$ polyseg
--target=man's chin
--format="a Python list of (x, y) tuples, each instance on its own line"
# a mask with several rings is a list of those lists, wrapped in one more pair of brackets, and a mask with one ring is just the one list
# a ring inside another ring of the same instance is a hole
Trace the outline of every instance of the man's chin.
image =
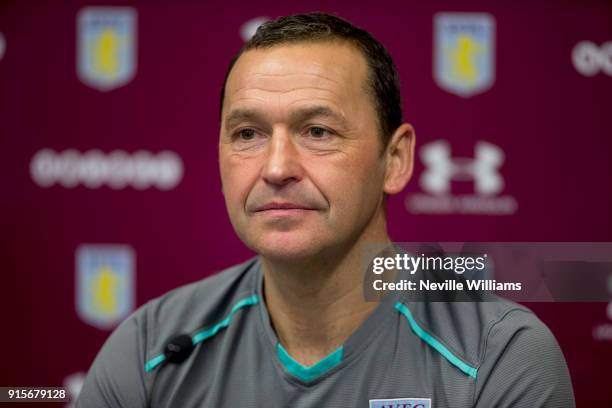
[(265, 247), (257, 250), (258, 253), (264, 258), (271, 262), (286, 263), (294, 263), (309, 260), (316, 256), (320, 253), (320, 249), (301, 247), (285, 247), (281, 248), (277, 247)]
[(321, 242), (305, 241), (284, 240), (278, 239), (279, 240), (260, 241), (253, 245), (252, 249), (266, 259), (273, 262), (285, 263), (289, 262), (294, 263), (302, 261), (307, 261), (319, 256), (323, 250)]

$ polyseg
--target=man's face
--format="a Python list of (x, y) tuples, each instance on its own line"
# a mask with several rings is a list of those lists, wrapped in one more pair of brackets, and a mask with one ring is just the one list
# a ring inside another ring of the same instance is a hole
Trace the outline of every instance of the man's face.
[(338, 43), (315, 43), (276, 46), (269, 49), (247, 51), (238, 60), (228, 78), (222, 110), (219, 150), (220, 167), (224, 196), (231, 221), (237, 233), (246, 245), (269, 259), (296, 260), (352, 246), (363, 233), (371, 230), (375, 214), (381, 215), (385, 166), (380, 154), (381, 146), (376, 113), (371, 96), (366, 93), (367, 66), (364, 57), (349, 45)]

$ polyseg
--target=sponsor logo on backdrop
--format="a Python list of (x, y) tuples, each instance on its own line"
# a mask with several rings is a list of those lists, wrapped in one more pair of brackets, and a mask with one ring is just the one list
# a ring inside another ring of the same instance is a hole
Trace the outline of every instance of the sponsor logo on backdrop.
[(612, 41), (606, 42), (599, 46), (591, 41), (582, 41), (575, 45), (572, 51), (572, 62), (575, 69), (581, 74), (585, 76), (595, 76), (601, 72), (609, 76), (612, 76)]
[[(408, 211), (417, 214), (456, 214), (510, 215), (516, 212), (518, 206), (515, 197), (508, 195), (499, 195), (503, 192), (505, 183), (501, 168), (505, 160), (505, 153), (500, 147), (485, 141), (478, 141), (474, 147), (474, 158), (452, 157), (450, 144), (444, 140), (438, 140), (420, 147), (419, 156), (425, 168), (420, 176), (419, 183), (424, 193), (415, 193), (407, 195), (405, 203)], [(473, 183), (475, 194), (452, 195), (452, 182), (467, 182)]]
[(427, 398), (400, 398), (396, 399), (381, 399), (369, 400), (369, 407), (372, 408), (431, 408), (431, 399)]
[(30, 163), (30, 173), (33, 181), (39, 186), (45, 188), (58, 184), (66, 188), (72, 188), (82, 185), (91, 189), (107, 186), (113, 189), (122, 189), (129, 186), (139, 190), (146, 189), (153, 186), (161, 190), (169, 190), (177, 186), (182, 179), (184, 170), (182, 161), (179, 155), (170, 151), (165, 151), (155, 154), (145, 151), (138, 151), (132, 154), (119, 150), (106, 154), (99, 150), (90, 150), (84, 153), (71, 149), (66, 150), (60, 153), (50, 149), (42, 149), (35, 154)]
[(120, 87), (130, 82), (136, 73), (137, 65), (137, 13), (135, 9), (123, 7), (85, 7), (77, 14), (77, 71), (79, 79), (86, 85), (100, 91), (109, 91)]
[(82, 388), (85, 377), (85, 373), (81, 372), (77, 372), (68, 376), (64, 378), (63, 384), (62, 386), (66, 389), (71, 401), (65, 405), (65, 408), (76, 408), (76, 401), (79, 395)]
[(488, 90), (495, 83), (495, 34), (496, 26), (494, 16), (484, 13), (439, 13), (434, 16), (434, 78), (437, 84), (446, 91), (465, 98), (470, 97)]
[(0, 62), (3, 58), (6, 50), (6, 41), (4, 36), (1, 31), (0, 34)]
[(133, 249), (127, 245), (101, 245), (83, 244), (76, 249), (76, 305), (77, 313), (84, 322), (100, 329), (112, 329), (134, 310), (135, 300), (135, 257)]
[(258, 27), (271, 19), (268, 17), (260, 16), (262, 17), (257, 17), (249, 20), (243, 24), (240, 28), (240, 35), (243, 41), (246, 42), (250, 40), (254, 35)]

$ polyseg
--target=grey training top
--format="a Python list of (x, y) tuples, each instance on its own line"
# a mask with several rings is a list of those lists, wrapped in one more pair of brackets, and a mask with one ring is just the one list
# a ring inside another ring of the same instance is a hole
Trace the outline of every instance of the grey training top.
[[(570, 377), (561, 351), (554, 337), (545, 325), (525, 307), (506, 301), (479, 303), (407, 302), (399, 292), (388, 295), (342, 346), (312, 366), (306, 367), (291, 358), (279, 342), (271, 325), (262, 293), (262, 270), (258, 257), (213, 276), (177, 289), (149, 302), (124, 321), (109, 338), (97, 356), (88, 374), (77, 403), (77, 407), (204, 407), (208, 408), (241, 407), (341, 408), (522, 407), (571, 407), (575, 405)], [(180, 333), (189, 333), (196, 348), (182, 364), (165, 364), (163, 353), (165, 342)]]

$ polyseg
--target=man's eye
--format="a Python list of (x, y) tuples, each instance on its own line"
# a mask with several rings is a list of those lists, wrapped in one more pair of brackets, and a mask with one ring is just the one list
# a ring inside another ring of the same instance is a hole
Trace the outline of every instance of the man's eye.
[(331, 132), (324, 128), (315, 126), (310, 128), (309, 129), (309, 135), (313, 137), (314, 138), (323, 138), (329, 135)]
[(255, 130), (250, 128), (244, 128), (246, 129), (242, 129), (237, 132), (236, 136), (242, 140), (251, 140), (255, 138)]

